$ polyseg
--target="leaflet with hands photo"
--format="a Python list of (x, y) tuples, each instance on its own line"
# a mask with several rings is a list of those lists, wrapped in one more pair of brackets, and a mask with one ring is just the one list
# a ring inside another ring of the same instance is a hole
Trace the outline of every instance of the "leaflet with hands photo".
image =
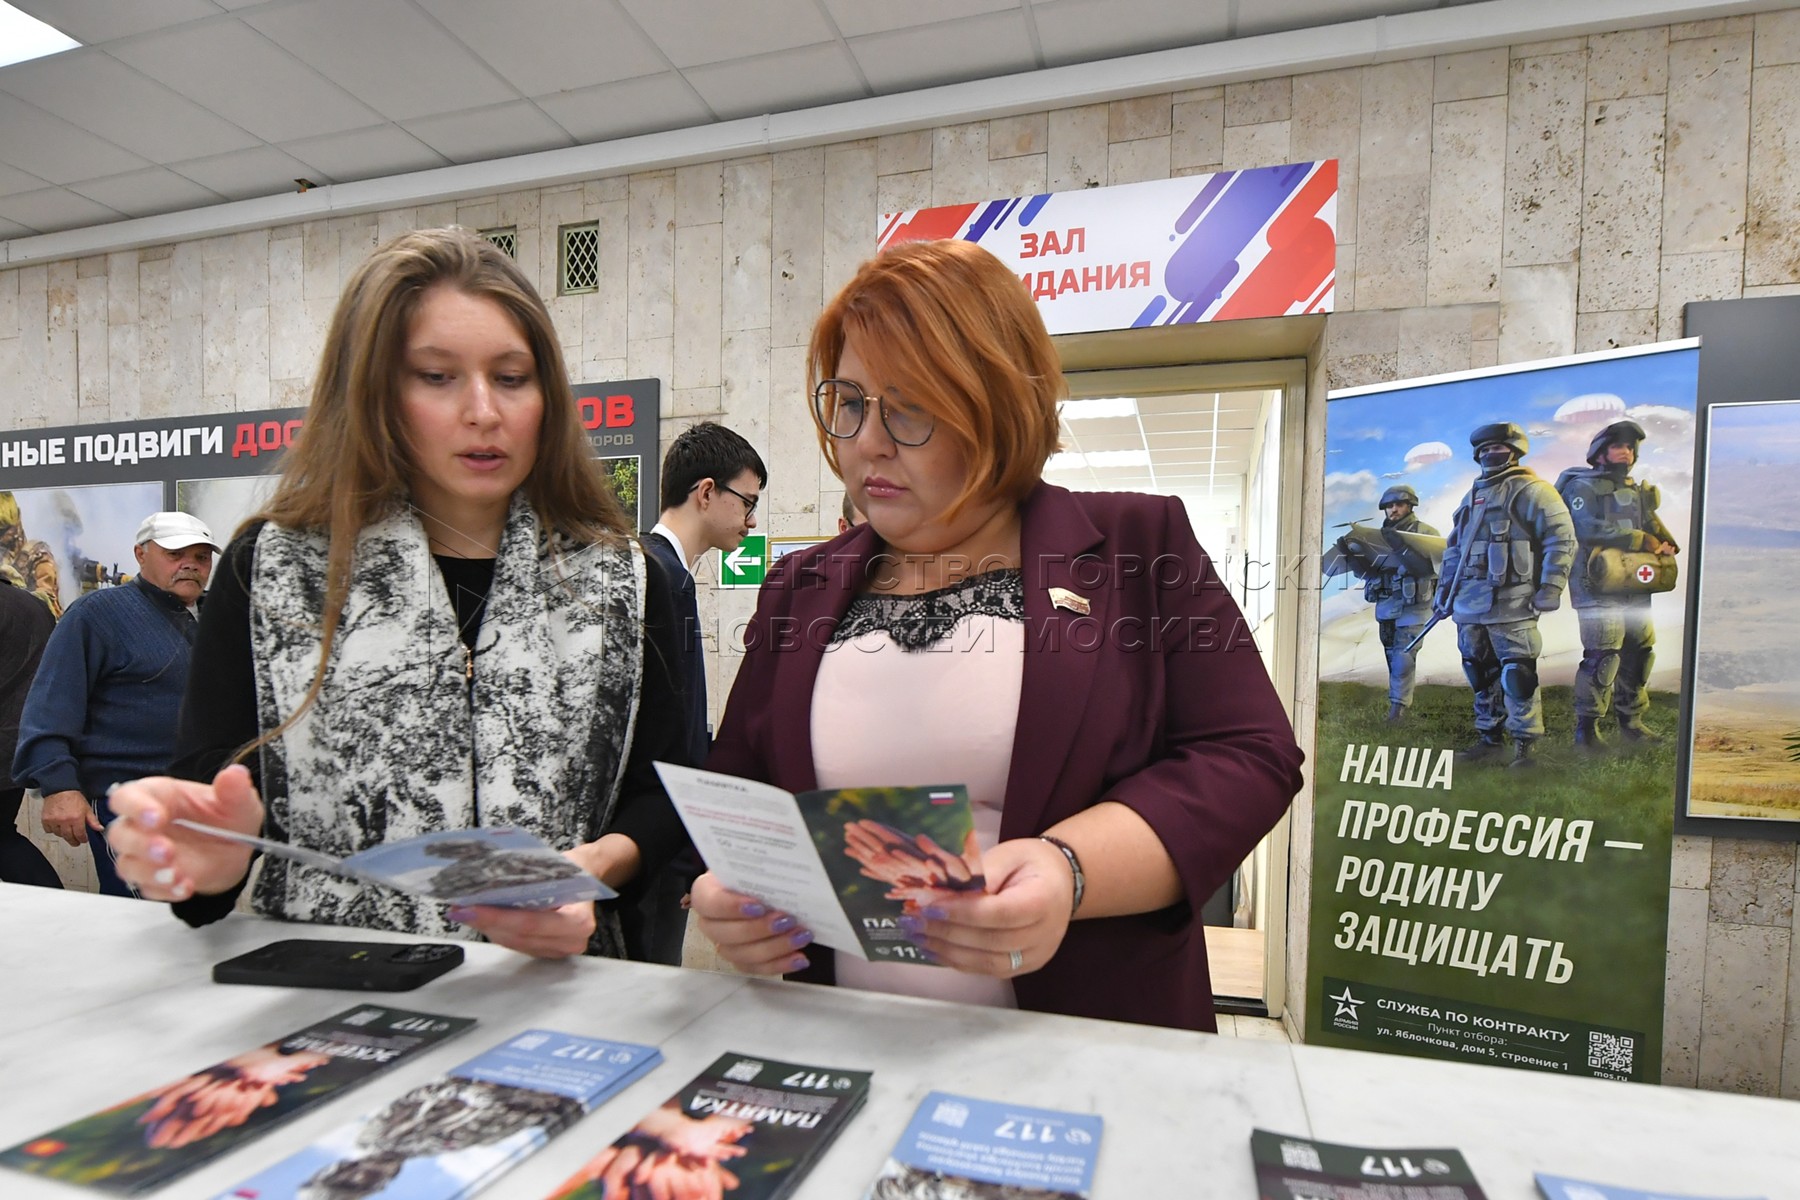
[(340, 859), (317, 851), (176, 817), (174, 824), (203, 834), (227, 840), (338, 875), (433, 899), (447, 906), (488, 906), (509, 908), (548, 909), (580, 902), (615, 898), (617, 892), (526, 830), (504, 827), (442, 831), (382, 844)]
[(794, 794), (759, 782), (658, 762), (656, 769), (708, 869), (727, 887), (791, 916), (812, 932), (817, 943), (868, 961), (927, 964), (933, 961), (907, 937), (899, 918), (922, 913), (936, 901), (984, 890), (985, 883), (967, 790), (963, 785), (847, 788)]

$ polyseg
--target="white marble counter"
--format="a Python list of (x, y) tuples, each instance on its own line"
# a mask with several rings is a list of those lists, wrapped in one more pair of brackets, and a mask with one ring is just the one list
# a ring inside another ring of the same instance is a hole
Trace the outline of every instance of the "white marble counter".
[[(480, 1026), (152, 1195), (207, 1198), (314, 1138), (529, 1025), (662, 1046), (665, 1063), (503, 1178), (488, 1194), (535, 1200), (720, 1054), (732, 1050), (876, 1072), (868, 1104), (797, 1192), (796, 1200), (849, 1200), (861, 1194), (922, 1095), (932, 1088), (1100, 1114), (1107, 1120), (1094, 1194), (1098, 1200), (1188, 1197), (1254, 1200), (1248, 1141), (1253, 1125), (1360, 1145), (1461, 1147), (1492, 1200), (1535, 1200), (1532, 1170), (1719, 1196), (1800, 1197), (1800, 1103), (1604, 1082), (867, 995), (651, 966), (592, 960), (539, 964), (489, 946), (469, 946), (465, 965), (419, 990), (385, 997), (400, 1006), (480, 1018)], [(156, 904), (0, 885), (0, 1146), (10, 1145), (343, 1009), (367, 994), (212, 985), (210, 964), (280, 937), (380, 935), (235, 918), (200, 931), (189, 930)], [(0, 1171), (0, 1196), (20, 1200), (91, 1195), (65, 1185)]]

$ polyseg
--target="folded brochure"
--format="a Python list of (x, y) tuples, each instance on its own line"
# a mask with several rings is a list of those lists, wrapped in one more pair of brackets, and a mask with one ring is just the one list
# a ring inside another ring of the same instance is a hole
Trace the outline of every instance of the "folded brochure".
[(1252, 1132), (1251, 1148), (1261, 1200), (1485, 1200), (1485, 1195), (1461, 1155), (1454, 1149), (1379, 1149), (1327, 1143), (1258, 1129)]
[(933, 1091), (922, 1101), (882, 1170), (865, 1195), (865, 1200), (970, 1200), (975, 1197), (1003, 1196), (1010, 1200), (1086, 1200), (1090, 1195), (1103, 1123), (1099, 1116), (990, 1101)]
[(866, 1098), (871, 1073), (776, 1061), (739, 1053), (727, 1053), (558, 1187), (551, 1200), (634, 1200), (647, 1196), (730, 1196), (731, 1200), (778, 1200), (792, 1191)]
[(118, 1195), (150, 1190), (247, 1142), (276, 1125), (387, 1068), (472, 1027), (472, 1019), (364, 1004), (96, 1113), (40, 1135), (0, 1153), (0, 1165)]
[(179, 818), (174, 823), (194, 831), (247, 845), (269, 854), (360, 881), (434, 899), (445, 905), (483, 905), (514, 908), (545, 909), (586, 901), (612, 899), (617, 892), (526, 830), (504, 827), (441, 831), (382, 844), (340, 859), (314, 850)]
[(821, 945), (871, 961), (926, 963), (928, 959), (899, 926), (900, 916), (918, 912), (938, 898), (982, 890), (985, 885), (967, 792), (961, 785), (922, 787), (871, 787), (813, 791), (796, 795), (763, 783), (657, 762), (657, 771), (708, 869), (728, 887), (794, 916)]
[(654, 1047), (607, 1041), (536, 1028), (516, 1036), (430, 1082), (411, 1089), (376, 1112), (341, 1127), (284, 1160), (218, 1195), (218, 1200), (454, 1200), (473, 1195), (579, 1118), (636, 1080), (662, 1060)]

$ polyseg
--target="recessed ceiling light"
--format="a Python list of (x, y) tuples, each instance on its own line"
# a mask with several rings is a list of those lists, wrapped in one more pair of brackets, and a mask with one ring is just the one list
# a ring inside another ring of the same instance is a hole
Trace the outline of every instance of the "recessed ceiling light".
[(1136, 399), (1125, 397), (1065, 400), (1059, 410), (1064, 420), (1077, 420), (1136, 416), (1138, 412)]
[(1062, 452), (1052, 455), (1046, 464), (1046, 472), (1068, 471), (1097, 468), (1116, 468), (1149, 467), (1151, 462), (1149, 451), (1142, 449), (1134, 450), (1098, 451), (1084, 454), (1075, 452)]
[(0, 0), (0, 67), (78, 48), (81, 44), (48, 24)]

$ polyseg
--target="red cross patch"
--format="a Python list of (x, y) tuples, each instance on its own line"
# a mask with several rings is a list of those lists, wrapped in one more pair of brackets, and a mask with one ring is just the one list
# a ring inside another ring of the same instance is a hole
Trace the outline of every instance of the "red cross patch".
[(1656, 574), (1655, 569), (1651, 566), (1646, 564), (1640, 566), (1636, 572), (1636, 577), (1640, 583), (1647, 585), (1654, 581)]

